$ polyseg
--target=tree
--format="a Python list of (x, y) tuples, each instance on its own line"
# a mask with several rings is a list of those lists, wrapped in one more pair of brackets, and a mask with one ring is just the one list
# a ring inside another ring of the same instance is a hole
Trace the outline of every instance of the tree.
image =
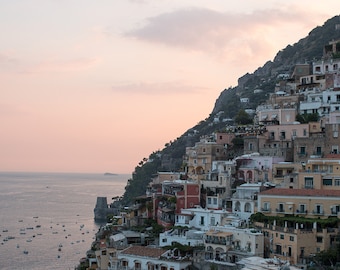
[(319, 120), (319, 116), (318, 113), (313, 113), (309, 114), (305, 113), (306, 114), (300, 114), (296, 115), (296, 121), (301, 122), (299, 123), (303, 124), (311, 122), (317, 122)]
[(235, 122), (238, 124), (242, 125), (251, 124), (253, 121), (249, 114), (244, 111), (246, 110), (240, 110), (235, 117)]

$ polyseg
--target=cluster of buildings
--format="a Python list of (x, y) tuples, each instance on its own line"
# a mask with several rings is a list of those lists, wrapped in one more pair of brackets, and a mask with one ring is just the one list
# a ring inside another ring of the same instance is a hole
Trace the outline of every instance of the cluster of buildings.
[[(146, 220), (153, 219), (166, 229), (157, 238), (151, 238), (152, 227), (131, 237), (132, 232), (115, 231), (97, 238), (100, 244), (90, 262), (99, 269), (116, 270), (120, 269), (153, 270), (210, 269), (212, 264), (219, 269), (238, 268), (248, 264), (254, 264), (254, 258), (266, 258), (257, 262), (265, 268), (277, 268), (283, 264), (302, 268), (312, 261), (316, 254), (329, 249), (339, 244), (340, 192), (340, 58), (334, 58), (340, 51), (340, 40), (325, 46), (323, 60), (310, 64), (296, 65), (292, 75), (280, 74), (280, 81), (266, 103), (258, 106), (254, 114), (254, 125), (240, 127), (228, 126), (226, 130), (204, 137), (192, 147), (187, 147), (182, 172), (159, 172), (149, 185), (146, 194), (136, 199), (134, 205), (122, 211), (117, 219), (119, 226), (127, 228), (142, 226)], [(235, 137), (244, 139), (244, 154), (230, 159), (230, 153)], [(297, 116), (305, 117), (317, 114), (317, 121), (303, 123), (296, 121)]]

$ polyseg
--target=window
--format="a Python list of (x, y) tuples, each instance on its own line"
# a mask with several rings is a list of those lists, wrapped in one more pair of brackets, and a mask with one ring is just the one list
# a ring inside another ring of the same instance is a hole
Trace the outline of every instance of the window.
[(280, 135), (280, 139), (285, 139), (286, 138), (286, 134), (285, 131), (281, 131)]
[(301, 204), (300, 203), (299, 208), (297, 212), (301, 213), (305, 213), (306, 211), (306, 205), (305, 204)]
[(326, 186), (332, 186), (332, 179), (323, 179), (323, 185)]
[(293, 183), (294, 182), (294, 178), (290, 178), (290, 183)]
[(323, 212), (322, 205), (317, 204), (315, 207), (315, 214), (322, 214)]
[(317, 155), (321, 155), (321, 147), (316, 147), (316, 153)]
[(322, 243), (323, 241), (323, 237), (319, 236), (315, 237), (317, 238), (316, 241), (317, 239), (317, 243)]
[(284, 212), (284, 207), (283, 203), (279, 203), (278, 206), (277, 212)]
[(294, 236), (290, 236), (289, 239), (290, 241), (294, 241)]
[(296, 136), (297, 136), (297, 130), (294, 129), (292, 132), (293, 134), (291, 135)]
[(210, 225), (213, 226), (215, 225), (215, 217), (211, 217)]
[(263, 207), (263, 209), (264, 211), (268, 211), (270, 207), (270, 203), (268, 202), (264, 202)]
[(306, 153), (306, 147), (302, 146), (301, 148), (300, 146), (300, 153), (301, 155), (305, 155)]
[(253, 144), (251, 143), (249, 143), (249, 150), (252, 151), (253, 149)]
[(284, 239), (284, 234), (280, 234), (280, 239)]
[(211, 198), (209, 196), (208, 200), (208, 204), (211, 204)]
[(336, 186), (340, 186), (340, 179), (334, 179), (334, 185)]
[(305, 188), (311, 188), (312, 190), (313, 186), (313, 177), (305, 177)]
[(275, 253), (278, 254), (282, 254), (282, 249), (281, 245), (276, 245), (276, 248)]
[(338, 145), (332, 145), (332, 152), (333, 154), (337, 154), (338, 152)]
[(201, 216), (200, 219), (200, 225), (204, 225), (204, 216)]
[(165, 242), (167, 242), (167, 238), (163, 238), (162, 240), (163, 244)]
[(213, 198), (213, 202), (216, 206), (217, 202), (217, 198)]

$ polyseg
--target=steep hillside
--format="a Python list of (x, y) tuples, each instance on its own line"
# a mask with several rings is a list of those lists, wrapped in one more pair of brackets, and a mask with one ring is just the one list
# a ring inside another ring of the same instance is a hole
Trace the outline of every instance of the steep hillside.
[[(238, 86), (223, 90), (217, 100), (211, 114), (205, 119), (195, 126), (191, 128), (180, 137), (166, 144), (164, 149), (150, 155), (149, 159), (141, 162), (136, 167), (134, 172), (125, 189), (122, 202), (125, 205), (129, 204), (138, 196), (145, 194), (147, 185), (158, 171), (175, 171), (180, 170), (182, 164), (182, 160), (186, 147), (192, 146), (199, 141), (200, 136), (208, 135), (215, 131), (225, 127), (225, 123), (214, 123), (213, 120), (218, 112), (219, 118), (229, 118), (233, 119), (241, 109), (254, 109), (260, 104), (267, 100), (268, 94), (274, 92), (274, 87), (278, 80), (277, 77), (280, 74), (290, 74), (297, 63), (311, 63), (313, 60), (322, 58), (324, 46), (330, 41), (340, 39), (340, 27), (336, 29), (336, 25), (340, 25), (340, 16), (336, 16), (325, 22), (323, 26), (319, 26), (312, 30), (307, 36), (296, 43), (288, 46), (278, 52), (273, 61), (268, 61), (261, 67), (251, 74), (248, 73), (238, 79)], [(241, 106), (240, 97), (248, 97), (250, 101), (246, 108)], [(254, 94), (254, 89), (260, 89), (264, 91), (260, 94)]]
[[(340, 29), (336, 30), (336, 25), (340, 25), (340, 16), (335, 16), (325, 22), (323, 26), (319, 26), (313, 29), (307, 36), (296, 43), (288, 46), (278, 52), (273, 61), (269, 61), (259, 68), (252, 74), (248, 73), (238, 79), (238, 86), (222, 91), (215, 104), (212, 114), (215, 114), (220, 111), (224, 111), (223, 117), (228, 118), (233, 118), (238, 111), (242, 108), (238, 98), (242, 97), (249, 97), (251, 101), (247, 108), (254, 109), (259, 104), (267, 99), (267, 94), (273, 92), (277, 77), (280, 74), (291, 74), (292, 71), (295, 65), (301, 63), (310, 63), (316, 59), (321, 59), (324, 47), (329, 41), (339, 39), (340, 37)], [(263, 94), (259, 95), (254, 94), (254, 89), (259, 89), (263, 90)]]

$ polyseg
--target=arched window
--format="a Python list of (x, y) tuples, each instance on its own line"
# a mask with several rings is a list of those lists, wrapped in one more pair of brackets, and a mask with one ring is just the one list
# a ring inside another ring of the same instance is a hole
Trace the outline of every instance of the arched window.
[(244, 212), (246, 212), (250, 213), (251, 211), (251, 204), (250, 203), (246, 203), (244, 206)]

